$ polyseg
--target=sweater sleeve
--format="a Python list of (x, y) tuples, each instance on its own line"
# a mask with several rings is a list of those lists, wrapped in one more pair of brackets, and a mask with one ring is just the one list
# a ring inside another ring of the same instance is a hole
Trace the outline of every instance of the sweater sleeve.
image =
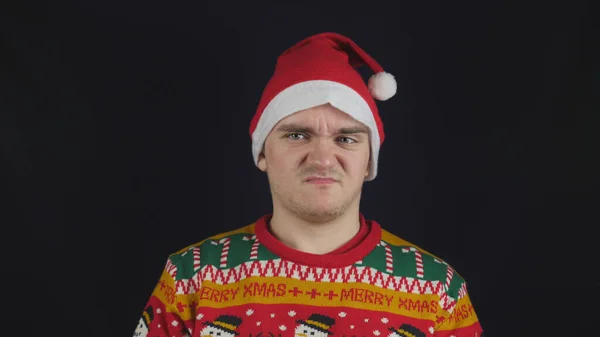
[(170, 256), (167, 261), (166, 265), (141, 314), (133, 335), (135, 337), (187, 337), (191, 336), (195, 318), (194, 314), (196, 310), (194, 298), (195, 293), (182, 293), (176, 290), (182, 288), (178, 282), (176, 277), (178, 270), (182, 268), (177, 256)]
[(456, 276), (450, 288), (442, 296), (440, 302), (440, 310), (438, 316), (434, 337), (483, 337), (483, 330), (478, 319), (475, 309), (467, 291), (466, 282), (457, 275)]

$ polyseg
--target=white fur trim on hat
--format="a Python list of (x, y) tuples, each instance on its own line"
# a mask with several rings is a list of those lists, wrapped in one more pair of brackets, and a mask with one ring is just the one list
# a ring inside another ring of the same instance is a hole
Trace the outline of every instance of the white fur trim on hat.
[(380, 143), (380, 138), (376, 122), (367, 102), (356, 91), (345, 85), (337, 82), (322, 80), (312, 80), (293, 85), (282, 91), (269, 102), (262, 114), (252, 135), (252, 148), (253, 158), (256, 165), (266, 139), (275, 125), (284, 118), (296, 112), (328, 103), (346, 113), (369, 128), (370, 132), (371, 156), (371, 164), (367, 181), (373, 180), (377, 174), (377, 166)]

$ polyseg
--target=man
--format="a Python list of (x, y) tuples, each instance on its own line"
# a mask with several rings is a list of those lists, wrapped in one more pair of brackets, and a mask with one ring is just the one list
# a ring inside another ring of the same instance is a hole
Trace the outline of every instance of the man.
[[(482, 336), (482, 330), (466, 289), (466, 283), (447, 263), (410, 243), (382, 229), (377, 222), (365, 219), (359, 210), (362, 183), (376, 178), (379, 149), (384, 140), (384, 131), (374, 99), (386, 101), (396, 93), (395, 79), (351, 40), (338, 34), (325, 33), (309, 37), (288, 49), (279, 57), (275, 71), (264, 92), (250, 127), (253, 155), (256, 166), (267, 174), (273, 201), (273, 212), (240, 229), (214, 236), (170, 255), (162, 275), (145, 308), (152, 311), (151, 319), (144, 320), (135, 336), (165, 337), (180, 336), (208, 337), (259, 336), (390, 336), (399, 337), (436, 336)], [(375, 73), (365, 84), (355, 67), (366, 65)]]

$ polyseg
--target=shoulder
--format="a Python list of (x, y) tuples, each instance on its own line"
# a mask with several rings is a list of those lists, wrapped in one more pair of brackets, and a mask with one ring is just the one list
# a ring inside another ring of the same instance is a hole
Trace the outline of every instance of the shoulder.
[(186, 279), (190, 279), (195, 276), (200, 269), (207, 265), (219, 266), (222, 262), (221, 256), (223, 251), (228, 250), (237, 246), (242, 242), (249, 242), (254, 234), (255, 222), (251, 224), (229, 231), (210, 236), (180, 249), (168, 255), (165, 270), (175, 281)]
[(451, 280), (453, 284), (457, 284), (462, 285), (465, 281), (455, 269), (446, 261), (442, 258), (421, 247), (398, 236), (382, 228), (382, 241), (391, 247), (394, 255), (399, 254), (414, 253), (416, 260), (423, 266), (425, 274), (431, 276), (431, 278), (446, 282)]
[(243, 239), (244, 237), (254, 235), (255, 222), (247, 225), (230, 231), (224, 232), (207, 237), (195, 243), (191, 244), (176, 251), (172, 253), (169, 257), (173, 258), (182, 255), (191, 250), (195, 248), (200, 248), (204, 247), (208, 245), (213, 245), (217, 244), (222, 243), (227, 240)]
[(199, 262), (201, 255), (203, 261), (206, 262), (209, 257), (213, 259), (218, 258), (221, 251), (225, 246), (234, 246), (239, 241), (249, 240), (254, 234), (255, 223), (252, 223), (245, 226), (229, 231), (216, 234), (205, 238), (197, 242), (184, 247), (168, 255), (168, 263), (180, 266), (193, 264)]
[(382, 228), (381, 233), (382, 231), (382, 241), (390, 245), (399, 249), (409, 249), (413, 251), (417, 251), (421, 254), (431, 257), (442, 263), (447, 263), (439, 257), (420, 247), (415, 244), (404, 239)]
[(404, 262), (409, 261), (408, 265), (417, 269), (414, 280), (424, 281), (426, 283), (431, 281), (434, 285), (434, 292), (438, 294), (440, 299), (439, 306), (446, 311), (451, 312), (457, 303), (461, 303), (462, 310), (467, 310), (471, 305), (469, 301), (467, 289), (467, 282), (451, 265), (441, 258), (418, 246), (382, 228), (382, 242), (389, 246), (393, 257), (397, 256), (401, 256), (405, 258)]

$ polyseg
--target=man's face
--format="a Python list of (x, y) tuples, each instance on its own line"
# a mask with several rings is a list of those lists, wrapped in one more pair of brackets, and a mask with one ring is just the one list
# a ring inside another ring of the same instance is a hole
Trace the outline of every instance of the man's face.
[(368, 128), (345, 113), (327, 104), (295, 113), (280, 121), (266, 139), (264, 150), (258, 161), (258, 167), (268, 174), (275, 207), (283, 207), (297, 216), (315, 221), (324, 221), (337, 217), (350, 207), (358, 207), (363, 182), (368, 173), (370, 149)]

